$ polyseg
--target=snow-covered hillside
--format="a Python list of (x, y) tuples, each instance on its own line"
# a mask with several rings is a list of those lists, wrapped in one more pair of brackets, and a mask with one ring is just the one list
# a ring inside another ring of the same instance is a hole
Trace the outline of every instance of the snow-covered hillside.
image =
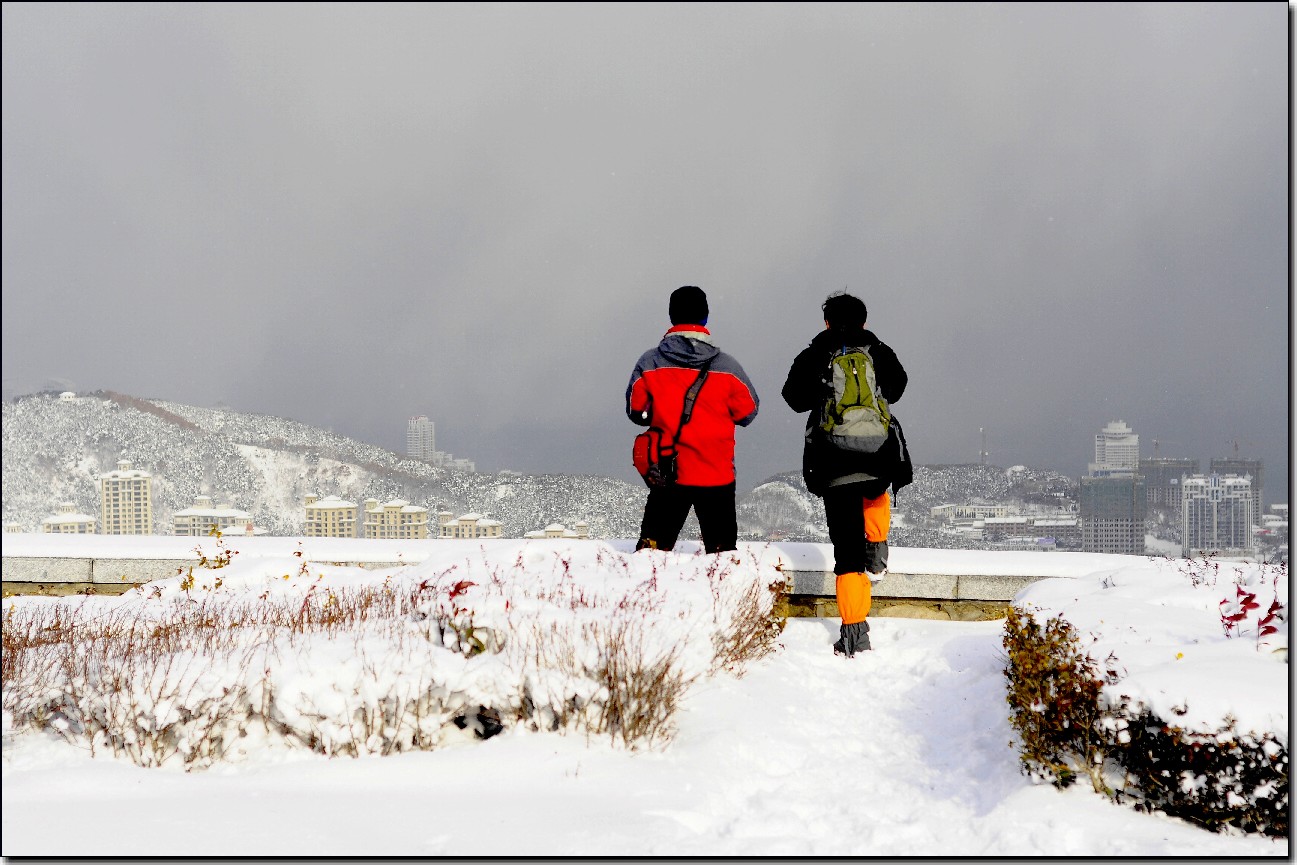
[(207, 495), (251, 513), (257, 525), (282, 536), (301, 533), (306, 493), (335, 494), (352, 501), (402, 499), (431, 509), (446, 508), (457, 514), (478, 511), (502, 522), (505, 535), (518, 536), (555, 522), (569, 525), (584, 519), (595, 537), (629, 537), (637, 534), (645, 489), (616, 479), (592, 476), (525, 476), (462, 472), (441, 468), (291, 420), (102, 393), (66, 402), (51, 394), (33, 395), (3, 404), (3, 520), (32, 531), (64, 501), (72, 501), (82, 513), (100, 512), (95, 479), (124, 459), (154, 476), (154, 530), (166, 534), (174, 511), (192, 506), (197, 495)]
[[(403, 499), (426, 508), (487, 514), (502, 522), (505, 536), (517, 537), (552, 523), (587, 522), (594, 538), (637, 537), (646, 491), (642, 485), (599, 476), (488, 474), (445, 469), (293, 420), (101, 392), (64, 402), (54, 394), (31, 395), (3, 404), (3, 520), (33, 531), (65, 501), (73, 502), (80, 513), (100, 513), (95, 478), (124, 459), (154, 476), (154, 531), (168, 533), (174, 511), (191, 507), (199, 494), (250, 512), (258, 526), (277, 536), (301, 533), (305, 494), (337, 495), (351, 501)], [(933, 547), (967, 546), (968, 542), (927, 526), (930, 507), (944, 503), (1073, 501), (1075, 482), (1057, 473), (980, 465), (916, 466), (914, 483), (897, 496), (893, 540), (900, 546)], [(798, 470), (773, 476), (739, 499), (739, 527), (742, 538), (823, 542), (828, 540), (822, 501), (807, 492)], [(681, 538), (698, 538), (696, 519), (690, 516)]]

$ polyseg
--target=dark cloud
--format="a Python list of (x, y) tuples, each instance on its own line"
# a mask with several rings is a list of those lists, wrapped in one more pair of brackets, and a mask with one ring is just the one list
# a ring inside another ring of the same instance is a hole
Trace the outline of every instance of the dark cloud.
[(1278, 4), (1015, 4), (416, 4), (220, 5), (7, 4), (3, 8), (3, 358), (6, 395), (34, 390), (51, 381), (292, 417), (399, 450), (410, 414), (436, 419), (440, 446), (490, 469), (632, 475), (622, 397), (633, 361), (663, 333), (669, 291), (689, 282), (709, 291), (715, 340), (747, 367), (764, 401), (758, 422), (739, 433), (740, 487), (799, 465), (801, 421), (778, 398), (789, 361), (817, 330), (822, 297), (846, 285), (868, 302), (872, 323), (911, 371), (911, 391), (897, 407), (919, 462), (975, 462), (985, 427), (992, 461), (1083, 473), (1099, 428), (1120, 417), (1165, 455), (1263, 457), (1270, 501), (1287, 500), (1289, 413), (1289, 9)]

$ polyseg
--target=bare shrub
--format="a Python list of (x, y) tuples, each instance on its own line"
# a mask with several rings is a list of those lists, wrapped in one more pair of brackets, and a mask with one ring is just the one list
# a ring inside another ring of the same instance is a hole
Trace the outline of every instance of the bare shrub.
[[(246, 754), (249, 742), (303, 747), (334, 757), (433, 749), (464, 735), (488, 736), (514, 725), (603, 736), (630, 748), (669, 741), (682, 696), (697, 679), (723, 670), (736, 674), (774, 649), (781, 624), (773, 613), (782, 582), (763, 585), (738, 557), (716, 557), (705, 577), (712, 596), (659, 579), (658, 562), (600, 550), (598, 578), (577, 578), (570, 556), (555, 555), (547, 573), (525, 566), (521, 553), (512, 568), (483, 556), (428, 577), (340, 587), (314, 582), (298, 593), (232, 591), (223, 581), (231, 558), (216, 536), (218, 552), (173, 583), (156, 585), (113, 606), (29, 605), (9, 609), (4, 618), (2, 667), (5, 732), (42, 729), (147, 767), (177, 764), (190, 771)], [(668, 618), (688, 627), (661, 628)], [(296, 577), (310, 579), (304, 563)]]
[(738, 592), (731, 590), (735, 579), (733, 568), (741, 564), (738, 559), (717, 557), (707, 571), (713, 602), (713, 622), (717, 629), (712, 638), (715, 657), (709, 673), (714, 674), (723, 671), (741, 678), (747, 664), (768, 656), (777, 648), (786, 620), (778, 614), (781, 602), (786, 599), (789, 585), (785, 578), (763, 586), (758, 581), (748, 580)]

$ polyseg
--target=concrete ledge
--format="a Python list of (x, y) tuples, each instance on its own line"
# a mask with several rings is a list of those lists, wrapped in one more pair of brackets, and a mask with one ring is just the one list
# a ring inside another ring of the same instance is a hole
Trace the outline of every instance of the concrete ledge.
[(972, 575), (959, 577), (955, 598), (963, 600), (979, 600), (1010, 601), (1020, 591), (1029, 585), (1047, 577), (998, 576)]
[[(94, 584), (140, 584), (159, 579), (173, 577), (197, 564), (197, 558), (189, 560), (141, 559), (92, 559), (91, 577)], [(6, 565), (5, 579), (8, 575)]]
[[(962, 600), (1008, 602), (1020, 591), (1030, 584), (1048, 578), (1041, 576), (996, 576), (929, 574), (911, 574), (890, 572), (872, 585), (872, 596), (877, 599), (893, 598)], [(793, 579), (790, 594), (836, 598), (836, 577), (832, 572), (816, 571), (784, 571)]]
[(3, 582), (42, 583), (93, 583), (92, 575), (93, 559), (87, 558), (16, 557), (6, 557), (2, 559)]
[[(2, 566), (3, 582), (8, 585), (31, 584), (31, 592), (46, 593), (36, 587), (56, 584), (135, 585), (174, 576), (197, 564), (198, 558), (165, 558), (4, 556)], [(884, 578), (874, 584), (872, 594), (877, 600), (977, 601), (1006, 603), (1025, 587), (1048, 576), (1000, 576), (889, 572)], [(836, 595), (836, 576), (828, 570), (785, 570), (791, 581), (790, 595), (835, 599)], [(310, 558), (311, 563), (337, 567), (392, 568), (410, 564), (402, 561), (353, 561)]]
[(133, 559), (99, 558), (13, 557), (5, 556), (1, 568), (4, 583), (52, 583), (139, 584), (176, 575), (180, 571), (196, 564), (199, 559)]

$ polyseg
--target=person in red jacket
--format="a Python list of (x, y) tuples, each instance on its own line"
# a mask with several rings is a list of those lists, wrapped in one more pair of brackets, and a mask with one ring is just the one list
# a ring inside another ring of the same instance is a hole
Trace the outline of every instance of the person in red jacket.
[[(657, 345), (638, 358), (626, 391), (626, 414), (635, 424), (659, 428), (676, 444), (677, 476), (675, 484), (650, 489), (636, 549), (672, 549), (692, 506), (695, 511), (707, 554), (736, 549), (737, 529), (735, 494), (735, 427), (751, 424), (758, 412), (759, 401), (755, 388), (736, 359), (716, 347), (706, 326), (709, 310), (705, 293), (697, 286), (682, 286), (671, 294), (668, 311), (672, 326)], [(686, 394), (705, 368), (708, 374), (698, 392), (690, 420), (682, 429), (678, 429)]]

